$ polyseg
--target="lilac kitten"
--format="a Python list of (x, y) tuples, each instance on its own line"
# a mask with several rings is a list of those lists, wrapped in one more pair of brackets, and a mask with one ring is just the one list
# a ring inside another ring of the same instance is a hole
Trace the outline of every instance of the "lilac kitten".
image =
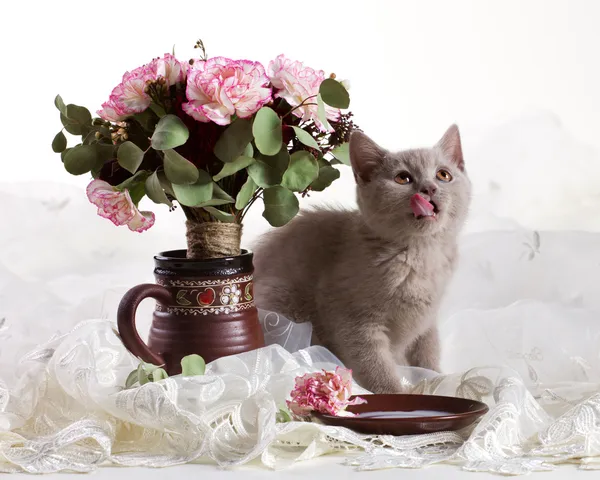
[(353, 133), (350, 142), (350, 158), (357, 185), (358, 211), (321, 209), (303, 213), (286, 225), (267, 234), (255, 249), (255, 290), (257, 305), (261, 308), (278, 312), (297, 322), (312, 322), (314, 329), (313, 342), (327, 347), (350, 369), (361, 385), (376, 393), (398, 393), (402, 390), (395, 364), (417, 366), (439, 371), (440, 352), (436, 318), (441, 299), (457, 260), (457, 237), (469, 209), (471, 187), (464, 165), (459, 130), (454, 124), (433, 148), (408, 150), (394, 153), (384, 150), (359, 130)]

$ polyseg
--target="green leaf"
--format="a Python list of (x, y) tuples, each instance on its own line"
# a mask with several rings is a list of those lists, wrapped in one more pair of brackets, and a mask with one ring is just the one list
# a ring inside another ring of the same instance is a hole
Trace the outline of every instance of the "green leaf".
[(262, 107), (256, 114), (252, 128), (252, 132), (254, 136), (256, 146), (262, 154), (270, 156), (275, 155), (280, 151), (282, 144), (282, 122), (278, 115), (270, 107)]
[(282, 186), (275, 186), (264, 190), (263, 196), (265, 208), (262, 216), (274, 227), (279, 227), (288, 223), (299, 211), (299, 202), (293, 192)]
[(235, 201), (228, 193), (215, 183), (213, 186), (213, 196), (211, 205), (218, 205), (230, 203), (234, 203)]
[(325, 129), (330, 130), (332, 129), (331, 125), (330, 125), (326, 116), (325, 105), (320, 94), (318, 94), (317, 97), (317, 106), (318, 104), (317, 112), (317, 116), (320, 121)]
[(66, 107), (62, 98), (59, 94), (55, 98), (54, 103), (56, 107), (60, 112), (61, 114), (66, 115)]
[(198, 180), (199, 176), (197, 167), (174, 150), (164, 150), (164, 170), (167, 178), (174, 184), (178, 184), (182, 185), (187, 184), (193, 184)]
[(79, 106), (72, 104), (66, 105), (66, 111), (65, 116), (70, 120), (74, 121), (74, 122), (83, 126), (91, 126), (92, 122), (92, 118), (91, 114), (87, 108)]
[(319, 171), (319, 167), (317, 161), (313, 155), (307, 151), (302, 150), (293, 153), (290, 158), (290, 162), (288, 167), (283, 176), (281, 185), (294, 192), (299, 192), (303, 191), (318, 177)]
[(133, 115), (132, 117), (145, 131), (149, 132), (153, 132), (155, 128), (156, 124), (156, 117), (148, 108), (142, 112)]
[(276, 423), (287, 423), (292, 421), (292, 418), (288, 410), (282, 408), (281, 407), (276, 415)]
[(60, 116), (61, 122), (67, 132), (73, 135), (83, 135), (83, 129), (81, 125), (74, 120), (69, 119), (65, 115), (61, 113)]
[(320, 150), (319, 146), (317, 142), (314, 137), (300, 127), (293, 126), (294, 131), (299, 141), (305, 145), (315, 149)]
[(218, 220), (225, 223), (231, 223), (235, 222), (235, 216), (229, 213), (219, 210), (218, 209), (211, 206), (207, 206), (203, 208), (207, 211)]
[(159, 171), (157, 171), (157, 175), (159, 179), (161, 185), (166, 194), (168, 194), (174, 197), (174, 193), (171, 182), (167, 179), (165, 174), (163, 170)]
[(158, 368), (152, 372), (152, 380), (153, 382), (157, 382), (162, 380), (168, 378), (168, 375), (166, 371), (162, 368)]
[(64, 151), (67, 147), (67, 140), (64, 134), (63, 134), (61, 130), (54, 138), (52, 142), (52, 149), (55, 153), (59, 153)]
[(66, 155), (72, 148), (67, 148), (62, 152), (61, 153), (61, 160), (64, 164), (64, 159)]
[(182, 145), (189, 139), (189, 131), (187, 127), (180, 118), (175, 115), (169, 114), (161, 118), (157, 124), (151, 139), (152, 148), (159, 150), (169, 150)]
[(162, 118), (167, 115), (165, 109), (161, 106), (153, 102), (149, 105), (149, 109), (156, 114), (159, 118)]
[(256, 184), (250, 176), (248, 178), (238, 193), (235, 204), (235, 208), (238, 210), (242, 210), (247, 205), (257, 188)]
[(319, 93), (324, 102), (328, 105), (335, 108), (346, 109), (349, 107), (350, 99), (348, 92), (342, 84), (336, 80), (329, 78), (322, 82), (319, 88)]
[[(214, 183), (210, 175), (206, 171), (197, 169), (198, 175), (196, 182), (190, 185), (183, 185), (174, 183), (172, 186), (176, 198), (181, 205), (192, 207), (199, 206), (212, 199)], [(169, 177), (168, 172), (166, 177)]]
[(116, 186), (117, 189), (121, 191), (126, 189), (131, 191), (135, 186), (141, 183), (144, 184), (145, 181), (150, 174), (148, 171), (138, 171), (136, 174), (122, 182), (122, 183)]
[(349, 145), (348, 141), (345, 143), (340, 145), (332, 149), (331, 153), (336, 159), (340, 161), (346, 165), (350, 166)]
[[(153, 370), (149, 371), (145, 364), (142, 361), (138, 367), (137, 372), (138, 382), (140, 385), (144, 385), (150, 381), (149, 376), (152, 372)], [(155, 368), (153, 369), (159, 368), (154, 366)]]
[(256, 161), (247, 167), (248, 174), (250, 175), (256, 184), (262, 188), (266, 188), (280, 184), (284, 173), (289, 165), (290, 159), (289, 153), (284, 146), (277, 155), (273, 156), (257, 155)]
[(205, 361), (201, 356), (194, 354), (185, 357), (181, 360), (182, 372), (182, 376), (191, 376), (204, 375), (206, 367)]
[(323, 166), (319, 169), (319, 173), (317, 179), (312, 182), (310, 186), (313, 191), (322, 191), (331, 185), (331, 183), (340, 177), (340, 172), (336, 168), (327, 165)]
[(71, 175), (81, 175), (90, 172), (96, 163), (97, 159), (97, 150), (91, 145), (79, 145), (69, 150), (64, 157), (64, 167)]
[(251, 157), (249, 157), (242, 155), (232, 162), (229, 163), (225, 163), (223, 167), (219, 173), (213, 177), (213, 181), (218, 181), (228, 176), (232, 175), (238, 171), (243, 169), (250, 165), (250, 164), (254, 163), (255, 159)]
[(248, 144), (244, 150), (243, 153), (244, 156), (250, 157), (254, 157), (254, 150), (252, 144), (253, 143), (248, 143)]
[(145, 186), (146, 195), (155, 203), (160, 204), (165, 204), (172, 208), (173, 205), (172, 203), (168, 198), (164, 191), (156, 171), (146, 179)]
[(126, 141), (119, 146), (117, 153), (117, 158), (119, 165), (128, 171), (133, 174), (136, 172), (143, 161), (145, 152), (134, 143), (130, 141)]
[(138, 370), (136, 369), (131, 372), (128, 376), (125, 383), (125, 388), (128, 389), (134, 386), (138, 381)]
[(218, 159), (225, 163), (232, 162), (243, 154), (248, 154), (245, 151), (253, 138), (252, 129), (252, 121), (244, 119), (237, 119), (224, 130), (217, 141), (214, 148), (214, 153)]

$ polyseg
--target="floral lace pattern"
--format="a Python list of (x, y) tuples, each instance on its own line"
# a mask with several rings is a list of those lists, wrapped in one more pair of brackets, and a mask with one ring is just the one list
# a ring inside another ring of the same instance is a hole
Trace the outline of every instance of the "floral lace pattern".
[(407, 367), (398, 370), (412, 393), (451, 395), (485, 401), (491, 410), (477, 425), (464, 431), (400, 437), (363, 435), (341, 428), (306, 422), (275, 423), (277, 412), (285, 403), (297, 375), (335, 368), (340, 362), (323, 347), (310, 347), (291, 353), (276, 343), (278, 335), (270, 336), (268, 325), (278, 325), (285, 333), (284, 318), (275, 323), (271, 312), (261, 316), (271, 345), (260, 350), (221, 359), (208, 365), (205, 377), (175, 377), (127, 390), (121, 387), (135, 362), (116, 337), (113, 324), (107, 321), (85, 321), (68, 334), (54, 338), (25, 356), (19, 365), (20, 381), (11, 388), (0, 381), (0, 472), (48, 473), (62, 471), (89, 472), (108, 462), (118, 465), (160, 467), (183, 464), (205, 456), (222, 466), (240, 465), (259, 457), (266, 467), (277, 469), (327, 453), (342, 452), (348, 456), (347, 465), (363, 470), (397, 467), (416, 468), (443, 462), (461, 465), (465, 470), (515, 474), (552, 469), (556, 463), (577, 462), (585, 469), (600, 467), (600, 394), (595, 393), (599, 385), (589, 385), (585, 399), (554, 419), (544, 408), (546, 403), (555, 404), (561, 397), (557, 394), (535, 398), (516, 372), (506, 367), (473, 368), (461, 374), (443, 375)]

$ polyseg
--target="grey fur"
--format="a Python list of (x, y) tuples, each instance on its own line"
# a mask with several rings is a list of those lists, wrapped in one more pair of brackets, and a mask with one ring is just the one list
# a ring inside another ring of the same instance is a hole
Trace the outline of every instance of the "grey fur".
[[(261, 308), (278, 312), (297, 322), (311, 321), (314, 328), (314, 342), (327, 347), (350, 368), (361, 385), (376, 393), (399, 393), (402, 389), (394, 364), (419, 366), (439, 371), (439, 345), (436, 318), (441, 298), (457, 261), (457, 236), (467, 216), (471, 187), (464, 165), (458, 129), (454, 124), (433, 148), (409, 150), (396, 153), (387, 152), (361, 132), (353, 132), (350, 143), (351, 161), (357, 184), (358, 211), (322, 209), (302, 213), (287, 225), (265, 235), (255, 249), (255, 290), (257, 305)], [(414, 218), (410, 206), (410, 198), (416, 192), (437, 188), (431, 197), (440, 210), (435, 221)], [(396, 175), (405, 169), (415, 178), (413, 183), (401, 185), (395, 181)], [(442, 166), (454, 176), (451, 182), (445, 184), (435, 177)]]

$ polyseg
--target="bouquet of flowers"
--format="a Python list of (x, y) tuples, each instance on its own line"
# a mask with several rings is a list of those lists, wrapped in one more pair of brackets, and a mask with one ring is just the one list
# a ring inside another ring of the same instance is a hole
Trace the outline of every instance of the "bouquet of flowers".
[[(298, 195), (324, 190), (340, 175), (334, 164), (349, 163), (347, 144), (353, 125), (351, 112), (347, 112), (349, 97), (345, 82), (280, 55), (265, 68), (259, 62), (207, 56), (202, 42), (198, 40), (199, 58), (182, 62), (170, 53), (125, 74), (94, 118), (86, 108), (72, 104), (65, 105), (60, 95), (55, 100), (63, 127), (52, 143), (53, 150), (60, 154), (65, 169), (72, 175), (92, 174), (93, 179), (87, 188), (88, 199), (98, 207), (98, 214), (133, 231), (143, 232), (155, 223), (153, 212), (137, 210), (144, 195), (157, 204), (166, 204), (172, 211), (178, 203), (187, 218), (188, 258), (203, 259), (240, 254), (241, 226), (248, 209), (261, 197), (264, 205), (263, 217), (273, 226), (282, 226), (291, 220), (299, 210)], [(76, 146), (68, 147), (63, 130), (82, 139)]]

